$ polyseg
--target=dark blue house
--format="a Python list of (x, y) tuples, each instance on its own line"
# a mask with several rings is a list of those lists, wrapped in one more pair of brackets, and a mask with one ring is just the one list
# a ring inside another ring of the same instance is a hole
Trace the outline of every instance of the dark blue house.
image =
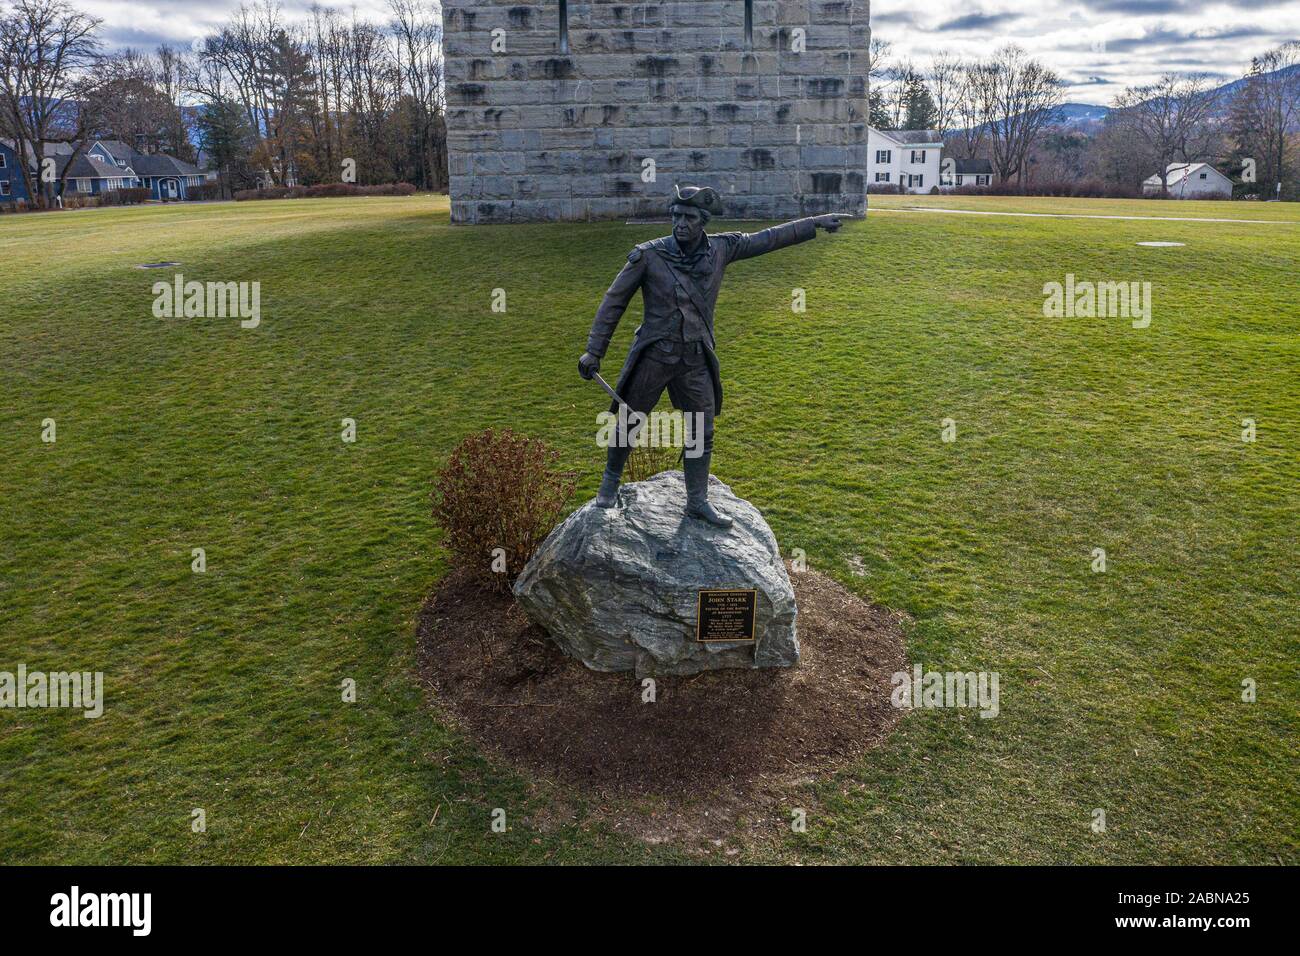
[[(190, 187), (199, 185), (206, 181), (208, 175), (196, 166), (164, 153), (144, 154), (118, 140), (97, 140), (86, 149), (85, 158), (95, 169), (104, 171), (103, 181), (111, 181), (126, 175), (133, 180), (126, 188), (148, 187), (154, 200), (185, 200)], [(93, 176), (86, 176), (93, 191), (100, 191)], [(72, 176), (79, 176), (80, 169), (74, 165)], [(109, 186), (101, 188), (124, 188)]]
[[(66, 176), (65, 194), (97, 195), (108, 191), (141, 187), (149, 189), (153, 201), (187, 200), (191, 188), (209, 180), (209, 174), (193, 165), (166, 154), (143, 154), (117, 140), (96, 140), (87, 143), (85, 149), (74, 156), (74, 143), (47, 143), (45, 152), (46, 158), (55, 160), (54, 175), (61, 181)], [(14, 143), (0, 139), (0, 204), (28, 199)], [(33, 178), (38, 174), (33, 163)]]
[(0, 204), (7, 204), (28, 199), (25, 183), (15, 145), (12, 141), (0, 139)]

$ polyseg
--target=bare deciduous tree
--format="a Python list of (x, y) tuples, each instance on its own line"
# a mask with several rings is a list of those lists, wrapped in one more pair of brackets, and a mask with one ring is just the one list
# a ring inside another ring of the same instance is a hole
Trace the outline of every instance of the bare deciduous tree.
[(208, 37), (187, 78), (188, 89), (210, 104), (221, 104), (221, 141), (235, 142), (227, 104), (240, 103), (254, 144), (250, 164), (263, 170), (275, 184), (333, 182), (353, 173), (361, 184), (407, 179), (427, 188), (446, 189), (446, 166), (441, 11), (431, 0), (390, 0), (393, 17), (387, 25), (342, 15), (315, 4), (306, 18), (292, 25), (282, 18), (275, 0), (259, 0), (254, 6), (242, 6), (216, 35)]
[(392, 28), (396, 40), (397, 56), (403, 88), (401, 92), (403, 102), (409, 104), (410, 121), (420, 160), (417, 176), (429, 188), (446, 190), (447, 153), (444, 102), (444, 62), (442, 52), (442, 22), (437, 6), (424, 0), (389, 0), (394, 19)]
[(925, 76), (935, 108), (935, 128), (942, 134), (947, 135), (953, 128), (957, 120), (959, 110), (958, 106), (963, 82), (963, 67), (960, 59), (950, 54), (941, 54), (932, 58), (926, 71)]
[(961, 63), (954, 107), (956, 129), (948, 138), (962, 158), (973, 159), (978, 157), (986, 139), (993, 114), (993, 93), (996, 86), (984, 75), (990, 68), (988, 64), (980, 61), (969, 61)]
[(1296, 144), (1293, 133), (1300, 124), (1300, 42), (1293, 41), (1252, 60), (1250, 68), (1231, 105), (1231, 127), (1239, 156), (1254, 161), (1258, 181), (1266, 195), (1279, 195), (1293, 165)]
[(97, 117), (97, 128), (92, 133), (112, 136), (145, 153), (171, 151), (180, 117), (175, 100), (160, 88), (157, 63), (147, 55), (130, 48), (101, 60), (96, 68), (98, 82), (94, 97), (82, 98), (82, 103), (93, 107)]
[(172, 107), (167, 116), (166, 140), (165, 147), (166, 151), (187, 161), (194, 159), (193, 149), (181, 109), (186, 77), (190, 69), (188, 53), (163, 43), (158, 47), (153, 61), (154, 83), (161, 95)]
[[(14, 135), (16, 150), (28, 196), (41, 206), (48, 206), (52, 198), (51, 180), (42, 173), (48, 143), (73, 140), (87, 122), (77, 100), (86, 94), (86, 70), (97, 61), (99, 45), (94, 33), (101, 21), (73, 9), (65, 0), (14, 0), (8, 12), (0, 17), (0, 103)], [(38, 165), (40, 190), (26, 158)]]
[(1154, 83), (1128, 88), (1117, 96), (1113, 103), (1116, 126), (1145, 147), (1158, 166), (1162, 195), (1168, 196), (1168, 167), (1175, 162), (1192, 162), (1213, 154), (1216, 129), (1212, 120), (1217, 101), (1217, 91), (1210, 86), (1207, 75), (1167, 73)]
[(255, 144), (254, 160), (277, 185), (293, 181), (301, 128), (314, 88), (314, 76), (304, 42), (291, 31), (277, 0), (260, 0), (252, 5), (242, 5), (218, 33), (207, 38), (198, 56), (199, 64), (190, 75), (191, 91), (207, 97), (231, 99), (241, 104)]
[(1014, 176), (1018, 185), (1025, 183), (1026, 160), (1032, 147), (1047, 128), (1054, 122), (1062, 97), (1062, 84), (1057, 74), (1029, 56), (1022, 48), (1010, 43), (996, 51), (990, 59), (969, 74), (979, 88), (974, 94), (977, 102), (987, 103), (990, 117), (987, 126), (992, 163), (1001, 181), (1008, 182)]

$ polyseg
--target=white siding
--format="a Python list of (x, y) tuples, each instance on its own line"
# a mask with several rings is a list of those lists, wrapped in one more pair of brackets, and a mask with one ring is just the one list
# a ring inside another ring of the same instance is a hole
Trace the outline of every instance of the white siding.
[(873, 128), (869, 130), (867, 185), (886, 183), (893, 185), (901, 184), (911, 193), (927, 193), (934, 187), (939, 185), (942, 154), (942, 143), (901, 144), (891, 138), (887, 132), (878, 131)]
[[(1173, 198), (1201, 199), (1220, 198), (1229, 200), (1232, 196), (1232, 182), (1209, 165), (1202, 165), (1191, 170), (1188, 175), (1176, 178), (1174, 173), (1169, 174), (1169, 196)], [(1144, 184), (1144, 192), (1150, 195), (1161, 195), (1161, 189), (1158, 177), (1153, 177)]]

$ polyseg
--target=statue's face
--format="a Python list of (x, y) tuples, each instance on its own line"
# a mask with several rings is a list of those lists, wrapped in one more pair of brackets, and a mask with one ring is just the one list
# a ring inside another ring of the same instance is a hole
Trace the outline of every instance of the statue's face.
[(673, 205), (670, 210), (674, 237), (680, 246), (688, 248), (696, 244), (704, 234), (705, 222), (703, 212), (693, 207)]

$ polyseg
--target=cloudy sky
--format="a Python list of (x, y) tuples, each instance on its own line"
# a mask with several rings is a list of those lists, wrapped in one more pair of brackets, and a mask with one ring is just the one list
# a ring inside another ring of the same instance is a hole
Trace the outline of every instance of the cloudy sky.
[[(891, 42), (897, 54), (921, 61), (939, 51), (976, 55), (1012, 39), (1044, 59), (1069, 82), (1068, 100), (1105, 104), (1124, 85), (1143, 82), (1166, 70), (1204, 70), (1228, 80), (1241, 75), (1253, 55), (1291, 39), (1300, 39), (1300, 0), (874, 0), (872, 12), (874, 34)], [(151, 47), (164, 40), (183, 46), (219, 24), (239, 0), (73, 0), (80, 7), (104, 19), (104, 35), (109, 45)], [(320, 0), (321, 5), (384, 19), (386, 0)], [(309, 0), (282, 0), (286, 11), (305, 10)]]
[(1039, 56), (1068, 82), (1067, 99), (1078, 102), (1105, 103), (1124, 86), (1145, 82), (1166, 71), (1205, 71), (1227, 81), (1241, 76), (1253, 56), (1289, 40), (1300, 39), (1300, 3), (1295, 0), (964, 0), (934, 0), (924, 3), (901, 0), (873, 0), (872, 15), (874, 36), (891, 41), (895, 53), (923, 62), (930, 55), (944, 51), (974, 56), (1005, 41), (1014, 41)]

